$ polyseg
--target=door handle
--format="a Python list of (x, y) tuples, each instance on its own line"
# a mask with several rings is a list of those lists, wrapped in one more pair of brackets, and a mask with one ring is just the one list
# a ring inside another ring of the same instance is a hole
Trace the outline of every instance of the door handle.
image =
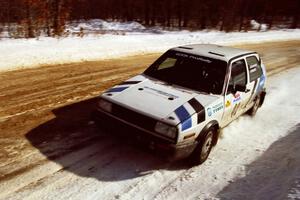
[(246, 93), (250, 92), (250, 89), (246, 89), (245, 92)]

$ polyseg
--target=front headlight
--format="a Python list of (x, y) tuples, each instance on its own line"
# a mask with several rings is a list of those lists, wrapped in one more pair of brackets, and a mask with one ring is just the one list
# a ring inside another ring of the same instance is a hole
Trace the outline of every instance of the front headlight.
[(171, 138), (175, 138), (177, 134), (177, 128), (172, 126), (170, 126), (166, 124), (161, 122), (157, 122), (155, 127), (155, 131), (164, 135)]
[(103, 99), (100, 99), (98, 103), (98, 107), (107, 112), (111, 112), (112, 110), (112, 103), (109, 102)]

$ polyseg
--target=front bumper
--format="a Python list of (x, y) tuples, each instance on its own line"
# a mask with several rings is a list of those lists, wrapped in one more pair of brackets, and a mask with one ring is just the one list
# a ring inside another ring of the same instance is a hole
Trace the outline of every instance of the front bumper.
[(182, 143), (175, 144), (175, 141), (170, 140), (156, 134), (156, 133), (146, 130), (141, 127), (135, 125), (118, 118), (111, 114), (101, 110), (97, 110), (92, 113), (93, 119), (97, 124), (100, 128), (107, 129), (112, 132), (126, 138), (135, 139), (138, 145), (145, 147), (166, 158), (171, 161), (179, 160), (188, 157), (194, 150), (197, 145), (197, 142), (193, 141)]

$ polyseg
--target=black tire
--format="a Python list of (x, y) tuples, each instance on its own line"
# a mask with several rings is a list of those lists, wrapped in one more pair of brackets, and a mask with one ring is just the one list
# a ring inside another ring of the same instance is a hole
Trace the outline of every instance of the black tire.
[(194, 151), (191, 157), (194, 165), (199, 165), (206, 161), (209, 156), (209, 155), (214, 144), (214, 139), (216, 132), (213, 128), (211, 128), (206, 132), (200, 140), (198, 145)]
[(254, 104), (251, 109), (247, 112), (251, 117), (252, 115), (252, 117), (256, 115), (257, 111), (260, 106), (260, 96), (259, 96), (255, 99)]

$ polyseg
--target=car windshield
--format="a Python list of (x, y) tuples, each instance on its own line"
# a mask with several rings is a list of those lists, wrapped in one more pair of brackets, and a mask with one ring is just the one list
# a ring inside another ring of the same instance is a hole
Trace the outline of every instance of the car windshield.
[(219, 60), (196, 55), (190, 54), (174, 51), (168, 51), (146, 70), (145, 74), (149, 76), (171, 84), (174, 84), (188, 88), (201, 92), (216, 94), (221, 94), (226, 73), (227, 63), (224, 61)]

